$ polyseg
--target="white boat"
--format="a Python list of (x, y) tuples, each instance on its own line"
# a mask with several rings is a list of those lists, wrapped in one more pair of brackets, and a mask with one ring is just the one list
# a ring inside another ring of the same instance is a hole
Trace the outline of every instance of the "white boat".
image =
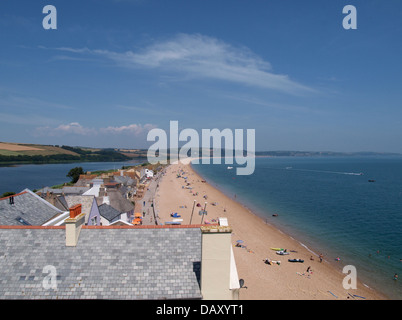
[(227, 169), (233, 169), (233, 167), (228, 166)]

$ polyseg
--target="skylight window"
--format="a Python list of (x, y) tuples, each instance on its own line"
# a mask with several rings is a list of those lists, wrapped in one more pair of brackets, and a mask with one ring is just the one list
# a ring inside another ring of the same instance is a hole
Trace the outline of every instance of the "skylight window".
[(16, 220), (22, 224), (25, 225), (32, 225), (26, 221), (22, 218), (21, 217), (17, 217)]

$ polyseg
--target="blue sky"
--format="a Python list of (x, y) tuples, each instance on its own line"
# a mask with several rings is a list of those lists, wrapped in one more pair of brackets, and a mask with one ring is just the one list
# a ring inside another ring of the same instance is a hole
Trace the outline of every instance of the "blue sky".
[[(402, 2), (398, 0), (323, 1), (215, 0), (131, 0), (41, 1), (1, 0), (0, 8), (0, 141), (106, 147), (147, 148), (152, 143), (146, 141), (146, 132), (156, 127), (168, 130), (170, 120), (178, 120), (181, 129), (256, 129), (256, 150), (366, 151), (402, 152), (402, 40)], [(343, 7), (350, 4), (357, 8), (357, 30), (346, 30), (342, 27)], [(49, 3), (57, 8), (57, 30), (44, 30), (42, 8)]]

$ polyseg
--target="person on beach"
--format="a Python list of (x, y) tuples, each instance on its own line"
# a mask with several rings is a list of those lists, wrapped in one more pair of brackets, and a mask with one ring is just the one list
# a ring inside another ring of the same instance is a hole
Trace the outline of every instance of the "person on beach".
[(323, 255), (320, 253), (319, 257), (320, 263), (321, 263), (323, 259)]
[(398, 274), (395, 273), (394, 276), (393, 280), (396, 280), (394, 281), (398, 280)]

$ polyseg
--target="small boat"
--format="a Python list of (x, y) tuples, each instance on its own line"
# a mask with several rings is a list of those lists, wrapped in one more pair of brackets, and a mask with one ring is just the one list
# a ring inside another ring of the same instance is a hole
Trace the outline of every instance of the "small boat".
[(368, 180), (368, 182), (375, 182), (375, 180)]
[(273, 217), (277, 217), (279, 215), (277, 214), (272, 214)]
[(234, 168), (229, 166), (226, 168), (229, 169), (229, 170)]
[(302, 263), (305, 261), (301, 259), (288, 259), (289, 262), (298, 262)]
[(276, 254), (281, 255), (289, 255), (289, 253), (284, 251), (277, 251)]
[(271, 250), (278, 251), (282, 251), (285, 249), (281, 248), (271, 248)]

